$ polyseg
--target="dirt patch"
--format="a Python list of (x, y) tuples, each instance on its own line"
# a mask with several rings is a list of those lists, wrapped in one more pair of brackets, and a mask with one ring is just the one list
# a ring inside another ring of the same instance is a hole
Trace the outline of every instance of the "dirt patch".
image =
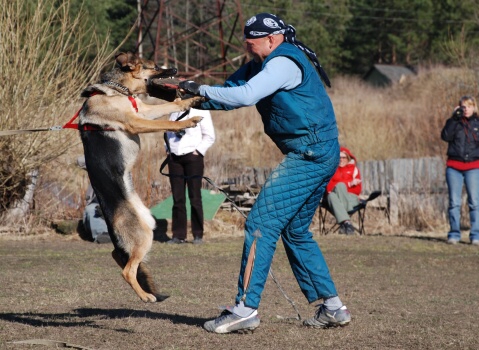
[[(143, 304), (121, 278), (119, 269), (110, 256), (111, 246), (107, 244), (99, 245), (81, 240), (77, 235), (63, 236), (52, 233), (30, 238), (0, 240), (0, 261), (2, 265), (0, 296), (0, 349), (45, 349), (53, 346), (16, 344), (11, 342), (33, 339), (53, 340), (91, 349), (334, 349), (479, 349), (477, 330), (479, 249), (468, 244), (446, 245), (443, 237), (425, 236), (386, 236), (378, 235), (346, 237), (336, 235), (316, 237), (328, 263), (341, 297), (352, 313), (353, 321), (347, 328), (320, 330), (303, 328), (299, 321), (284, 319), (297, 315), (272, 280), (268, 280), (260, 309), (261, 325), (252, 335), (219, 335), (207, 333), (202, 327), (203, 323), (219, 314), (218, 306), (233, 303), (242, 247), (242, 237), (209, 237), (203, 246), (188, 244), (173, 246), (155, 241), (149, 263), (162, 292), (172, 296), (164, 302), (157, 304)], [(286, 292), (295, 302), (303, 318), (311, 317), (315, 308), (304, 299), (291, 272), (283, 246), (279, 243), (272, 267), (276, 277)]]

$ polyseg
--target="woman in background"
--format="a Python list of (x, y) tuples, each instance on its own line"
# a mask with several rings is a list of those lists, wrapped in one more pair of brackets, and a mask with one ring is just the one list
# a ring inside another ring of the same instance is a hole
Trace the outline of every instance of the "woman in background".
[(475, 98), (471, 96), (464, 96), (459, 100), (459, 104), (455, 109), (452, 116), (448, 119), (441, 133), (442, 140), (448, 142), (446, 170), (446, 181), (448, 186), (449, 198), (449, 205), (448, 212), (449, 216), (450, 230), (447, 237), (449, 244), (456, 244), (461, 240), (460, 221), (463, 185), (465, 184), (468, 199), (468, 203), (470, 215), (470, 242), (474, 245), (479, 245), (479, 121), (477, 104)]
[(339, 231), (340, 234), (346, 234), (350, 235), (354, 234), (355, 230), (351, 222), (348, 211), (352, 210), (355, 206), (359, 204), (359, 195), (362, 189), (360, 172), (356, 165), (356, 159), (346, 147), (340, 147), (340, 163), (335, 173), (326, 187), (326, 202), (327, 208), (334, 216), (340, 226)]

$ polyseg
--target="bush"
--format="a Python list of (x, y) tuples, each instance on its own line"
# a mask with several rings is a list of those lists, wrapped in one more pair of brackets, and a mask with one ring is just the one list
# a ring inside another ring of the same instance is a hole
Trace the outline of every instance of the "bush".
[[(73, 115), (73, 108), (79, 108), (77, 97), (90, 80), (97, 77), (109, 56), (106, 47), (107, 42), (98, 42), (94, 32), (84, 26), (82, 19), (84, 13), (80, 11), (72, 16), (69, 0), (59, 2), (54, 0), (20, 1), (0, 0), (0, 74), (2, 81), (0, 92), (1, 107), (0, 112), (0, 130), (16, 130), (42, 128), (65, 124), (65, 115)], [(66, 132), (50, 131), (0, 137), (0, 151), (3, 155), (0, 159), (0, 213), (15, 205), (24, 196), (32, 173), (65, 152), (72, 143), (71, 133)]]

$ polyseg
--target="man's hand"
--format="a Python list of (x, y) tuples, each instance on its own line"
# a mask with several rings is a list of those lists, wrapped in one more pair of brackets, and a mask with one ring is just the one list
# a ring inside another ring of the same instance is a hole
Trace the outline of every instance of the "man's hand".
[(200, 84), (196, 83), (193, 81), (180, 81), (178, 85), (180, 89), (184, 90), (188, 93), (194, 95), (199, 95), (199, 92)]

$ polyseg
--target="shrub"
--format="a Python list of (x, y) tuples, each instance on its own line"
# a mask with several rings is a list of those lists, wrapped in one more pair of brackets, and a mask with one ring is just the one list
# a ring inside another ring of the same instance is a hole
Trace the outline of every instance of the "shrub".
[[(99, 42), (93, 32), (84, 26), (82, 18), (85, 14), (81, 11), (72, 16), (69, 0), (59, 2), (54, 0), (22, 1), (0, 0), (0, 75), (2, 79), (0, 90), (0, 98), (2, 105), (0, 112), (0, 129), (5, 130), (33, 129), (61, 125), (65, 122), (64, 115), (73, 115), (73, 108), (78, 108), (77, 96), (90, 79), (97, 77), (109, 56), (105, 49), (106, 43)], [(45, 164), (50, 162), (66, 151), (72, 144), (71, 133), (50, 131), (52, 132), (37, 132), (0, 138), (0, 151), (3, 155), (0, 159), (0, 213), (11, 207), (24, 196), (31, 174)], [(91, 62), (90, 57), (95, 57)]]

